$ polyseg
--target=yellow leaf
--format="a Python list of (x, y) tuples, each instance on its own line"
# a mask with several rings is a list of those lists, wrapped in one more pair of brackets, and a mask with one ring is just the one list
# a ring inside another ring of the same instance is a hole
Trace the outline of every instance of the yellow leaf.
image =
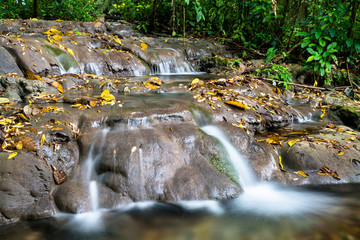
[(323, 118), (327, 112), (327, 111), (323, 109), (322, 112), (321, 116), (319, 117), (322, 118)]
[(282, 171), (286, 171), (283, 166), (282, 162), (282, 158), (283, 157), (279, 156), (279, 162), (280, 170)]
[(60, 93), (64, 93), (63, 87), (62, 86), (59, 82), (55, 81), (54, 81), (50, 84), (57, 89)]
[(10, 154), (7, 158), (8, 159), (10, 159), (14, 157), (19, 153), (16, 152), (14, 152)]
[(41, 147), (43, 147), (44, 143), (44, 142), (48, 142), (46, 140), (46, 138), (45, 134), (42, 134), (40, 142)]
[(7, 119), (0, 120), (0, 125), (8, 125), (13, 123), (13, 120), (6, 118)]
[(349, 131), (347, 131), (345, 132), (353, 135), (357, 135), (357, 132)]
[(340, 152), (336, 155), (341, 156), (345, 153), (344, 152)]
[(95, 107), (96, 106), (96, 102), (92, 100), (89, 102), (89, 104), (91, 107)]
[(54, 40), (58, 41), (62, 41), (62, 37), (58, 35), (54, 35), (53, 38)]
[(226, 101), (225, 103), (230, 105), (238, 107), (244, 109), (251, 109), (250, 105), (249, 107), (246, 103), (244, 103), (237, 101)]
[(131, 150), (132, 153), (136, 151), (137, 147), (135, 146), (133, 146)]
[(298, 139), (294, 139), (289, 141), (288, 142), (289, 147), (288, 152), (292, 146), (297, 142), (300, 140)]
[(49, 35), (57, 35), (62, 34), (62, 32), (56, 29), (52, 28), (52, 29), (47, 30), (49, 31), (44, 32), (44, 34)]
[(111, 101), (115, 100), (115, 97), (111, 94), (110, 94), (109, 90), (104, 90), (101, 95), (101, 98), (106, 101)]
[(27, 75), (26, 79), (37, 80), (43, 81), (41, 80), (43, 79), (39, 76), (33, 73), (31, 70), (27, 69), (26, 71), (26, 75)]
[(72, 105), (69, 107), (75, 107), (73, 108), (78, 107), (82, 106), (82, 104), (80, 103)]
[(68, 48), (66, 49), (73, 57), (75, 55), (72, 49)]
[(21, 150), (23, 148), (23, 144), (22, 141), (18, 141), (16, 144), (16, 148), (17, 150)]
[(200, 80), (197, 78), (196, 78), (192, 80), (191, 85), (197, 84)]
[(151, 89), (155, 89), (159, 88), (159, 86), (151, 84), (152, 83), (147, 82), (147, 84), (146, 82), (144, 86), (147, 88)]
[(306, 172), (301, 171), (297, 171), (298, 174), (304, 177), (308, 177), (308, 174), (304, 173)]
[(119, 44), (122, 45), (122, 43), (120, 39), (116, 38), (115, 37), (114, 41)]
[(141, 47), (143, 51), (144, 50), (148, 48), (147, 44), (143, 43), (141, 43)]

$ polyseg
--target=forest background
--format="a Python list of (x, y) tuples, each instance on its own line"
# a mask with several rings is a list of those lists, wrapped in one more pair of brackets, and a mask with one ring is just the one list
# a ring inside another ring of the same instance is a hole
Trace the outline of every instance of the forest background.
[(105, 20), (111, 21), (124, 20), (136, 24), (138, 29), (147, 34), (156, 32), (170, 35), (174, 37), (209, 37), (238, 46), (242, 49), (241, 57), (245, 59), (255, 53), (266, 58), (267, 63), (281, 61), (302, 63), (305, 68), (311, 68), (318, 77), (325, 79), (325, 84), (330, 85), (335, 82), (339, 84), (358, 83), (360, 73), (360, 25), (359, 0), (337, 1), (325, 0), (163, 0), (47, 0), (0, 0), (0, 19), (32, 19), (54, 19), (84, 21)]

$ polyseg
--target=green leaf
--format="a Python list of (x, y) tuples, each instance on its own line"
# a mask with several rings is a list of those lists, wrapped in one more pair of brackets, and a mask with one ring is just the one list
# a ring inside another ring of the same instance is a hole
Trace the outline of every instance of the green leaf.
[(319, 39), (321, 35), (322, 32), (318, 30), (315, 32), (315, 35), (316, 39)]
[(323, 51), (323, 47), (322, 47), (318, 45), (316, 48), (317, 51), (320, 55)]
[(329, 24), (324, 24), (321, 28), (322, 32)]
[(315, 55), (319, 53), (317, 52), (311, 48), (307, 48), (307, 50), (310, 54)]
[(307, 32), (298, 32), (298, 34), (297, 32), (295, 36), (304, 36), (305, 37), (309, 35)]
[(314, 71), (317, 72), (320, 66), (317, 64), (314, 66)]
[(331, 37), (325, 36), (323, 38), (329, 41), (333, 40), (330, 38)]
[(337, 66), (338, 64), (338, 60), (336, 56), (332, 54), (330, 55), (334, 61)]
[(337, 46), (337, 42), (333, 42), (331, 43), (327, 46), (327, 50), (329, 50), (335, 48)]
[(336, 34), (336, 30), (332, 28), (330, 29), (329, 30), (330, 36), (333, 38)]
[(360, 44), (358, 43), (357, 42), (354, 46), (357, 53), (359, 54), (360, 52)]
[(316, 56), (315, 54), (314, 60), (318, 61), (318, 60), (322, 59), (322, 55), (318, 54)]
[(319, 44), (323, 47), (325, 47), (326, 43), (326, 41), (322, 38), (319, 39)]
[(322, 77), (323, 76), (325, 75), (325, 70), (322, 66), (320, 69), (320, 73)]
[(351, 39), (347, 39), (346, 42), (347, 47), (350, 48), (353, 44), (353, 40)]
[(309, 40), (304, 40), (301, 45), (301, 48), (304, 48), (309, 45), (311, 41)]
[(306, 62), (309, 62), (313, 61), (315, 56), (313, 55), (309, 57)]
[(326, 66), (329, 72), (331, 72), (331, 67), (332, 69), (330, 62), (326, 62)]

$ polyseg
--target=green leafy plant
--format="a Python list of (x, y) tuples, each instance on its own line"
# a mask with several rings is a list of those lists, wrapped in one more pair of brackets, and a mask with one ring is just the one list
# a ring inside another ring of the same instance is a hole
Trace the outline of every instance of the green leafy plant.
[[(287, 89), (291, 89), (291, 85), (287, 84), (288, 83), (292, 83), (293, 81), (292, 76), (288, 68), (285, 67), (281, 65), (275, 64), (271, 64), (271, 66), (264, 69), (263, 69), (261, 73), (265, 75), (268, 78), (280, 81), (278, 85), (283, 86)], [(275, 82), (274, 82), (275, 84), (277, 83)]]

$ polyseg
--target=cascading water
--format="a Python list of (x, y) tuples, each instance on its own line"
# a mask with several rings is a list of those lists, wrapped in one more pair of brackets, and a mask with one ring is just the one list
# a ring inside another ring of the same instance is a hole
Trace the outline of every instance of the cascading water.
[(227, 138), (225, 134), (217, 127), (213, 125), (207, 125), (200, 128), (209, 135), (214, 137), (218, 139), (222, 144), (224, 148), (227, 153), (229, 161), (231, 162), (237, 173), (239, 182), (244, 191), (257, 184), (258, 182), (255, 177), (255, 175), (246, 160), (237, 150), (233, 145)]
[[(152, 49), (153, 52), (152, 55), (154, 59), (154, 62), (151, 67), (151, 74), (155, 74), (159, 75), (164, 74), (175, 74), (194, 73), (194, 70), (190, 63), (182, 56), (182, 54), (174, 49), (170, 48), (162, 48), (160, 49)], [(166, 51), (164, 55), (158, 55), (161, 51)]]
[[(98, 188), (96, 179), (94, 179), (96, 175), (95, 170), (95, 166), (96, 162), (100, 160), (105, 141), (106, 136), (109, 131), (109, 128), (107, 128), (102, 130), (100, 143), (96, 142), (91, 145), (89, 153), (86, 160), (85, 159), (86, 169), (86, 176), (85, 180), (89, 187), (88, 188), (90, 198), (91, 208), (92, 211), (95, 211), (99, 209), (99, 205)], [(98, 149), (97, 153), (95, 155), (95, 147), (99, 148)], [(97, 147), (96, 144), (100, 144)]]
[(272, 183), (262, 183), (257, 180), (253, 171), (247, 161), (229, 140), (223, 131), (219, 128), (213, 125), (206, 125), (201, 127), (202, 130), (209, 135), (215, 137), (222, 143), (230, 161), (238, 174), (239, 182), (244, 191), (244, 193), (232, 201), (232, 207), (234, 212), (245, 212), (269, 217), (280, 216), (295, 216), (324, 211), (330, 206), (335, 203), (335, 199), (328, 196), (302, 191), (297, 191), (292, 189), (281, 187)]

